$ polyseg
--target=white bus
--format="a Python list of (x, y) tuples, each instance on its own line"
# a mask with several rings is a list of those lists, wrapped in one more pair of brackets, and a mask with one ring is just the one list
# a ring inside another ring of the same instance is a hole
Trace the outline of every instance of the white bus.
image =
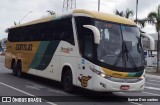
[(5, 60), (5, 66), (10, 69), (12, 69), (15, 76), (21, 77), (23, 73), (26, 73), (50, 79), (60, 81), (63, 85), (65, 91), (70, 92), (73, 90), (74, 86), (85, 88), (91, 90), (104, 92), (107, 91), (139, 91), (143, 90), (145, 81), (144, 62), (144, 57), (140, 33), (136, 25), (133, 21), (117, 16), (99, 12), (88, 11), (84, 10), (74, 10), (72, 12), (57, 16), (51, 16), (47, 18), (37, 20), (16, 26), (10, 28), (9, 30), (6, 53)]

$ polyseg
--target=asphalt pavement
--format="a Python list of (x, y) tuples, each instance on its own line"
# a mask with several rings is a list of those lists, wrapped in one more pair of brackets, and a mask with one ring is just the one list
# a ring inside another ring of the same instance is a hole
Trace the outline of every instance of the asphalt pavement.
[[(71, 94), (64, 92), (60, 83), (55, 81), (42, 78), (30, 75), (26, 75), (22, 78), (19, 78), (12, 75), (12, 71), (4, 67), (4, 56), (0, 56), (0, 96), (5, 97), (31, 97), (29, 96), (37, 98), (40, 96), (43, 102), (35, 103), (7, 103), (0, 103), (0, 105), (19, 105), (23, 104), (30, 105), (76, 105), (124, 105), (160, 105), (160, 76), (153, 75), (149, 74), (146, 74), (146, 79), (145, 88), (143, 92), (121, 92), (105, 93), (97, 93), (90, 91), (78, 88), (77, 87), (75, 92)], [(121, 97), (131, 97), (133, 96), (134, 98), (138, 97), (143, 98), (147, 98), (144, 96), (151, 96), (155, 97), (155, 99), (159, 98), (159, 102), (141, 102), (137, 101), (131, 102), (125, 100), (121, 100)], [(113, 99), (113, 102), (106, 102), (108, 99), (108, 101), (111, 99), (108, 97), (119, 97), (119, 101), (120, 100), (124, 102), (117, 101), (116, 103)], [(71, 98), (73, 101), (65, 102), (64, 100), (68, 98)], [(96, 96), (94, 97), (84, 97), (89, 95), (92, 96)], [(48, 100), (52, 99), (51, 98), (55, 101), (49, 102)], [(62, 99), (62, 103), (61, 101), (57, 102), (56, 99), (59, 100)], [(76, 100), (78, 101), (76, 103), (75, 100)]]

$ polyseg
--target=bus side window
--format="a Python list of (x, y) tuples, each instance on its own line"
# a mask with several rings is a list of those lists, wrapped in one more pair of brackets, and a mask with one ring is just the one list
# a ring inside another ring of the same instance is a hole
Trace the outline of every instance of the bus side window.
[(51, 25), (51, 26), (53, 30), (52, 35), (54, 35), (54, 38), (52, 39), (57, 40), (62, 40), (68, 42), (73, 45), (75, 45), (74, 40), (74, 38), (73, 31), (71, 18), (66, 18), (68, 19), (57, 20), (52, 22)]
[(15, 42), (32, 41), (47, 41), (62, 40), (68, 42), (73, 45), (75, 44), (74, 41), (73, 31), (71, 18), (65, 18), (67, 19), (56, 20), (52, 22), (41, 23), (30, 25), (26, 27), (22, 27), (9, 30), (9, 38), (8, 36), (9, 41)]

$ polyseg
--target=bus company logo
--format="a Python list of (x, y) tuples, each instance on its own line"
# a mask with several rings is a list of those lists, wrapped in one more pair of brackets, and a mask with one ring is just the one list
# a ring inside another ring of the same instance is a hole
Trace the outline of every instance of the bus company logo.
[(84, 87), (87, 87), (88, 85), (88, 81), (93, 77), (89, 76), (83, 76), (81, 73), (79, 78), (78, 76), (78, 80), (82, 83), (80, 84)]
[(27, 51), (32, 51), (32, 44), (17, 44), (16, 46), (16, 50)]
[(112, 76), (119, 77), (121, 77), (123, 75), (119, 73), (113, 73)]
[(11, 102), (11, 97), (2, 97), (2, 102)]
[(61, 47), (61, 48), (60, 52), (69, 53), (74, 50), (72, 49), (74, 48), (67, 48)]

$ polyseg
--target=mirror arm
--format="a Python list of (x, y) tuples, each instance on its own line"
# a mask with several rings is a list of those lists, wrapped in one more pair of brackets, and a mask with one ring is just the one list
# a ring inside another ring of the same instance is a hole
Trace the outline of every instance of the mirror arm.
[(149, 35), (144, 33), (141, 33), (142, 36), (148, 38), (150, 41), (150, 50), (155, 50), (155, 42), (152, 36)]
[(92, 25), (83, 25), (83, 27), (87, 28), (91, 30), (92, 30), (92, 31), (94, 35), (94, 39), (96, 40), (94, 40), (96, 44), (99, 44), (100, 42), (100, 32), (98, 28)]

